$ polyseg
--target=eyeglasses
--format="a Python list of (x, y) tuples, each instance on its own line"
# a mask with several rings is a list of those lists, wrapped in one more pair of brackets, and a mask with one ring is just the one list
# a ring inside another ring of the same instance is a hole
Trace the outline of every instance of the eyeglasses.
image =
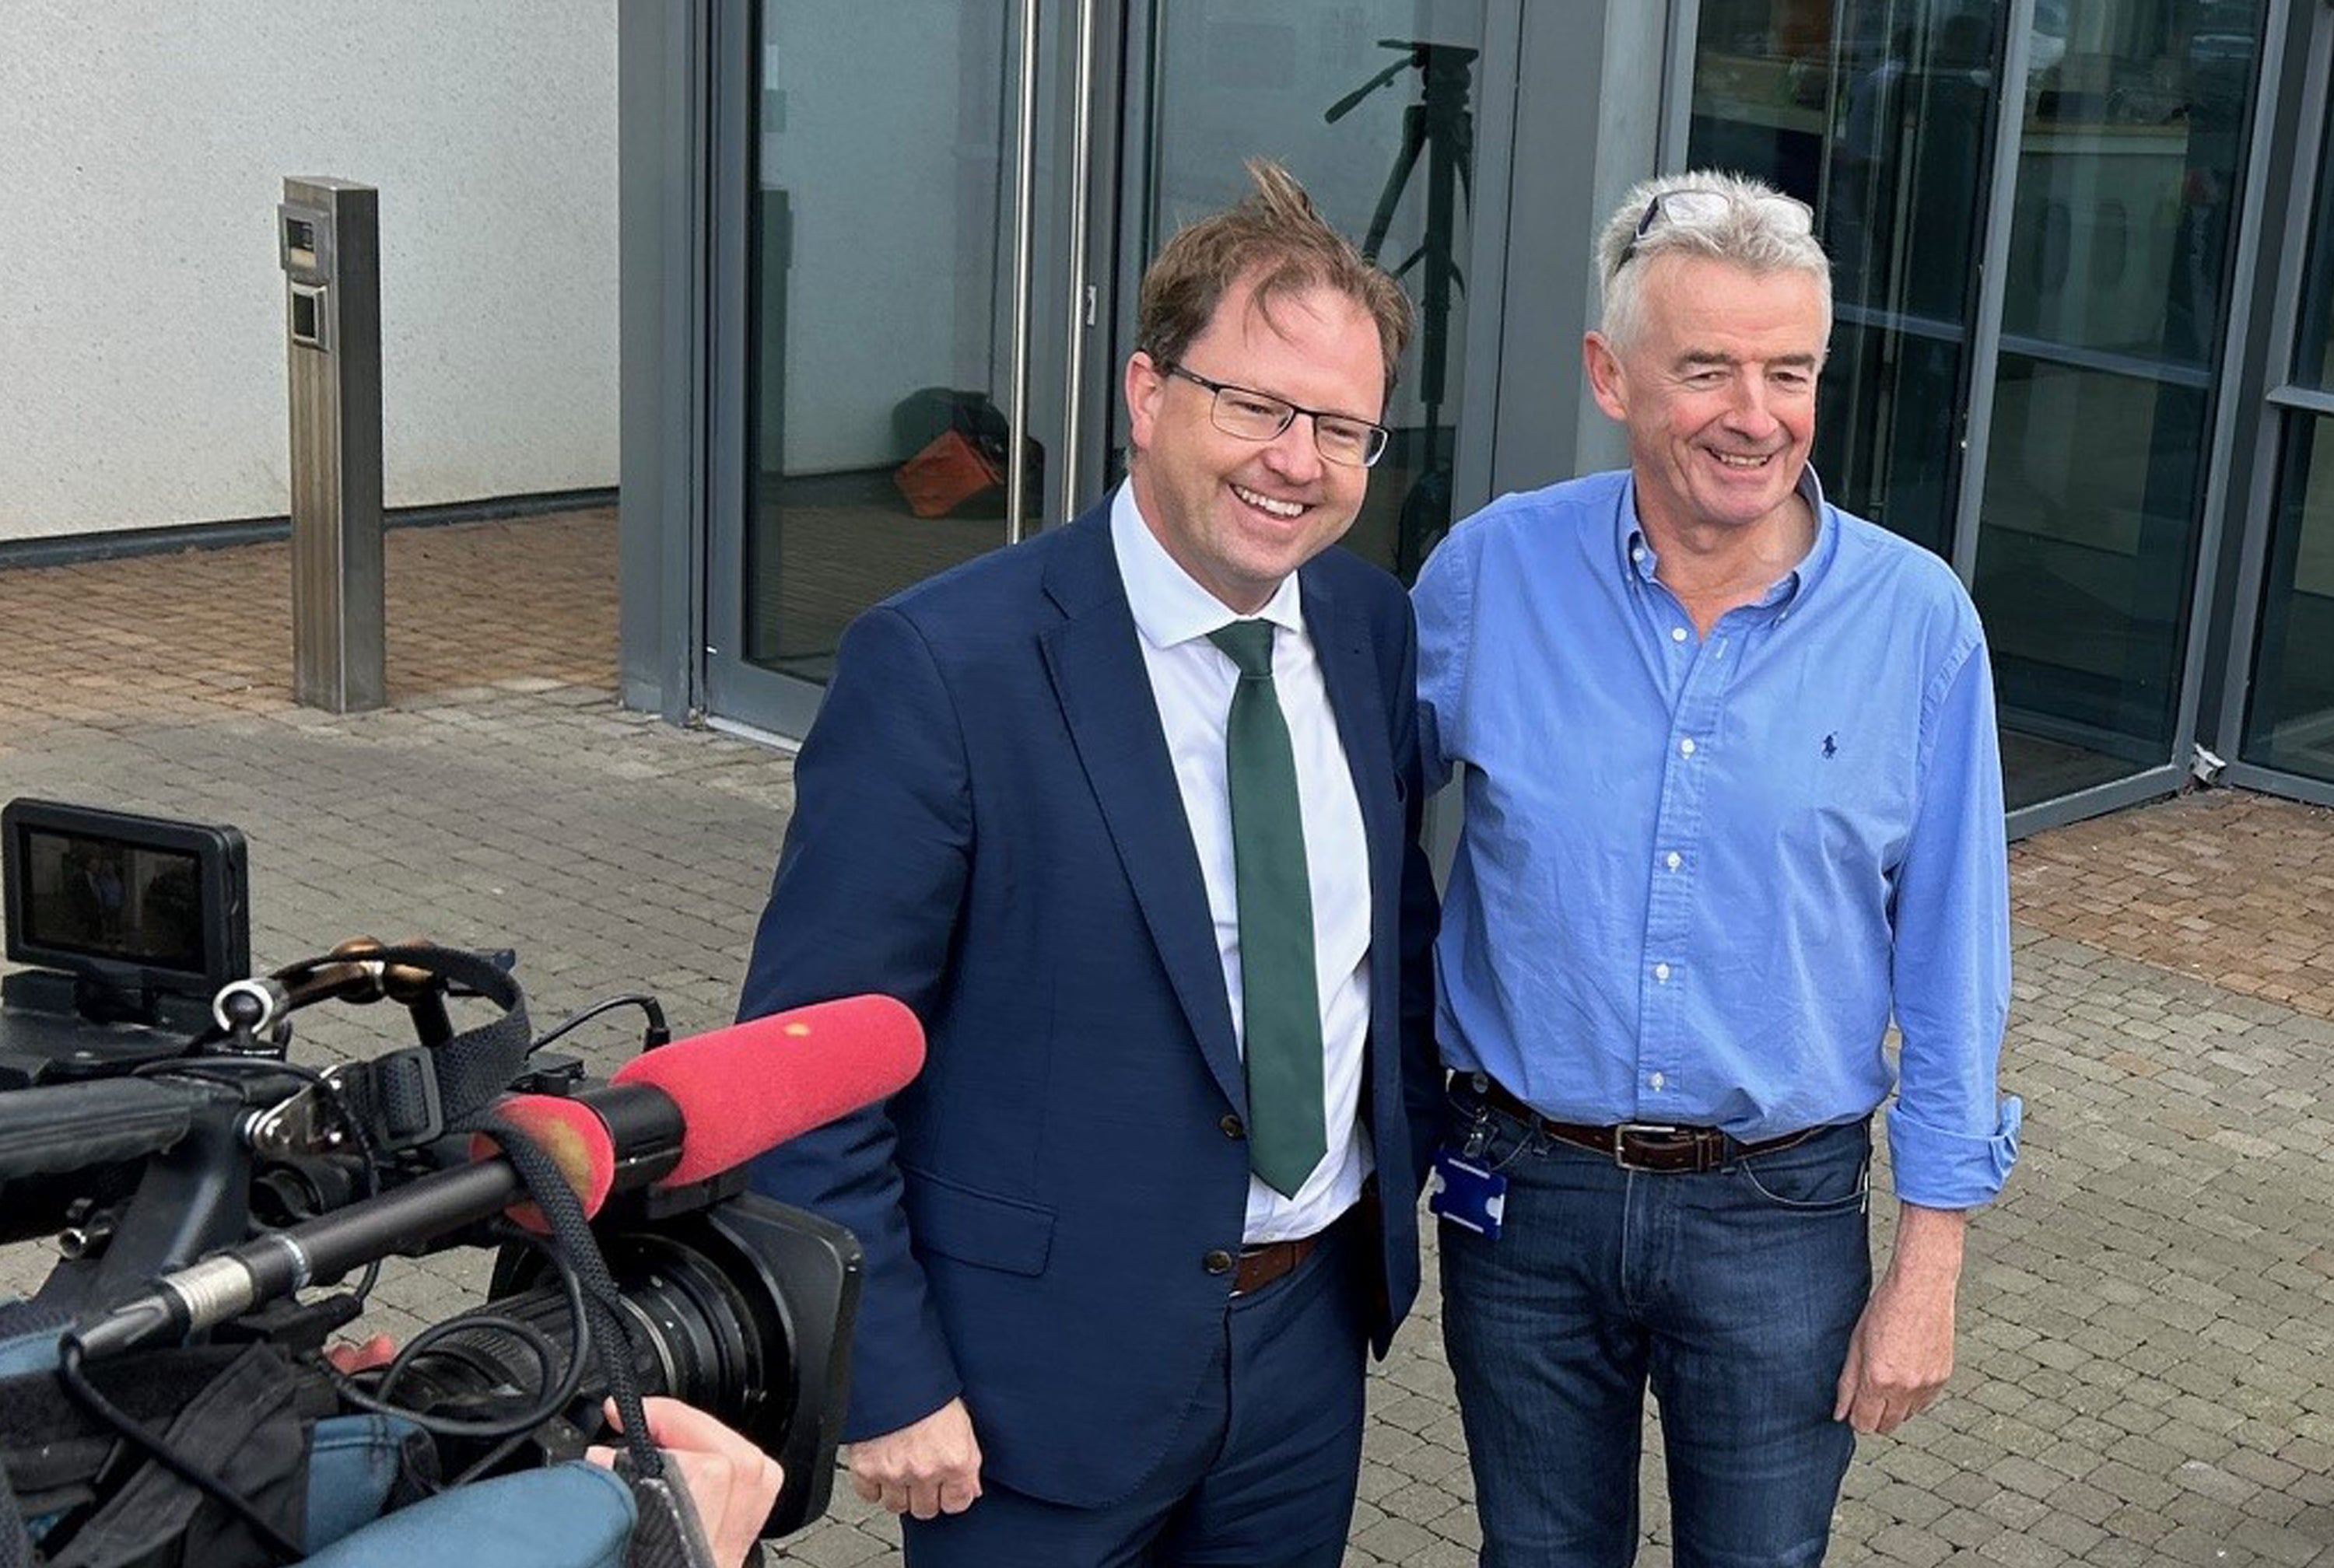
[(1634, 257), (1642, 240), (1665, 222), (1671, 225), (1702, 225), (1722, 220), (1739, 201), (1746, 207), (1765, 208), (1776, 216), (1784, 230), (1797, 236), (1813, 234), (1813, 210), (1804, 202), (1779, 193), (1743, 197), (1712, 189), (1686, 188), (1658, 193), (1649, 200), (1631, 240), (1614, 266), (1616, 273)]
[(1217, 428), (1237, 438), (1261, 442), (1278, 438), (1301, 413), (1311, 418), (1316, 448), (1323, 459), (1343, 466), (1369, 468), (1383, 457), (1391, 437), (1387, 428), (1336, 413), (1303, 408), (1278, 397), (1202, 377), (1176, 362), (1162, 361), (1157, 365), (1163, 374), (1182, 379), (1212, 393), (1211, 420)]

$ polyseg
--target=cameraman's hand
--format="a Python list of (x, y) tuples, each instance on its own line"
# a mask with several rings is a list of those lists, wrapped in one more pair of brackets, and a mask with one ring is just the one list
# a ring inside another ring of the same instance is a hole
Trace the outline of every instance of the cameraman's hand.
[(395, 1359), (395, 1342), (387, 1334), (375, 1334), (360, 1344), (342, 1341), (327, 1345), (323, 1353), (332, 1366), (342, 1374), (351, 1376), (386, 1365)]
[[(696, 1511), (716, 1560), (726, 1567), (747, 1563), (783, 1484), (780, 1466), (746, 1438), (700, 1409), (670, 1399), (651, 1396), (644, 1400), (649, 1438), (665, 1456)], [(614, 1449), (593, 1446), (584, 1455), (592, 1462), (613, 1467)], [(621, 1430), (621, 1419), (612, 1400), (605, 1410), (611, 1426)]]
[(851, 1446), (848, 1461), (855, 1489), (863, 1500), (921, 1519), (964, 1512), (981, 1494), (979, 1473), (981, 1456), (965, 1405), (960, 1397), (907, 1427)]

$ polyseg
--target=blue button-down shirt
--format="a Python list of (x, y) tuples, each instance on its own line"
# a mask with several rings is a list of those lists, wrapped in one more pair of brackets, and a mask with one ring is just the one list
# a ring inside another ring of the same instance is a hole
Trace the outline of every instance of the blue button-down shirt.
[[(1488, 1074), (1540, 1111), (1562, 1121), (1715, 1125), (1747, 1141), (1866, 1116), (1897, 1090), (1886, 1121), (1899, 1198), (1929, 1207), (1964, 1208), (1993, 1198), (2015, 1158), (2020, 1102), (1996, 1095), (2010, 972), (2004, 811), (1989, 662), (1974, 606), (1947, 565), (1934, 555), (1824, 503), (1810, 470), (1801, 486), (1819, 522), (1809, 554), (1757, 602), (1726, 612), (1704, 639), (1657, 574), (1626, 473), (1601, 474), (1500, 500), (1452, 532), (1417, 583), (1423, 745), (1431, 788), (1463, 766), (1463, 818), (1438, 942), (1439, 1036), (1451, 1065)], [(1893, 1015), (1902, 1041), (1893, 1067), (1885, 1040)]]

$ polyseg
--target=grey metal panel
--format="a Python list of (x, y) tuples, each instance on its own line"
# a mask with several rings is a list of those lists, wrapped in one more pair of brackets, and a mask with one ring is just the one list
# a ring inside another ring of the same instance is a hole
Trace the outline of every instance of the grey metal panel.
[[(2274, 407), (2301, 412), (2321, 415), (2334, 413), (2334, 392), (2291, 384), (2273, 388), (2264, 395), (2266, 402)], [(2291, 347), (2290, 335), (2285, 341), (2289, 352)]]
[(1663, 169), (1683, 169), (1686, 165), (1690, 149), (1695, 48), (1699, 27), (1700, 0), (1670, 0), (1670, 26), (1664, 48), (1658, 159)]
[[(379, 707), (386, 700), (379, 215), (378, 191), (369, 185), (327, 178), (286, 178), (277, 221), (286, 285), (294, 694), (297, 702), (335, 713)], [(294, 247), (283, 232), (294, 220), (316, 226), (308, 247)]]
[(2096, 816), (2121, 808), (2178, 793), (2190, 777), (2185, 766), (2165, 764), (2140, 774), (2008, 813), (2006, 822), (2008, 836), (2012, 842), (2044, 830)]
[(624, 705), (681, 721), (692, 708), (698, 632), (693, 565), (704, 528), (697, 480), (702, 376), (701, 289), (705, 33), (695, 6), (627, 5), (617, 6), (619, 116), (620, 380), (619, 615), (621, 696)]
[(1515, 190), (1515, 130), (1520, 83), (1523, 0), (1487, 0), (1479, 72), (1472, 196), (1468, 205), (1467, 276), (1471, 298), (1491, 302), (1494, 307), (1470, 312), (1462, 346), (1459, 407), (1466, 412), (1458, 424), (1452, 459), (1453, 517), (1461, 517), (1488, 502), (1493, 495), (1496, 410), (1506, 341), (1505, 299)]
[(2231, 762), (2221, 774), (2222, 784), (2269, 793), (2322, 806), (2334, 807), (2334, 783), (2243, 763)]
[(1968, 419), (1963, 441), (1962, 480), (1949, 557), (1964, 585), (1973, 585), (2002, 328), (2014, 198), (2024, 118), (2035, 0), (2011, 0), (1993, 151), (1992, 179), (1982, 232), (1985, 236), (1977, 308), (1972, 330)]
[(1635, 183), (1656, 171), (1661, 96), (1645, 85), (1661, 80), (1668, 22), (1665, 7), (1635, 0), (1606, 0), (1589, 6), (1532, 5), (1522, 6), (1508, 236), (1498, 387), (1490, 412), (1494, 427), (1490, 492), (1534, 487), (1596, 467), (1625, 463), (1625, 443), (1587, 394), (1578, 351), (1581, 337), (1596, 317), (1598, 290), (1592, 253), (1596, 225)]

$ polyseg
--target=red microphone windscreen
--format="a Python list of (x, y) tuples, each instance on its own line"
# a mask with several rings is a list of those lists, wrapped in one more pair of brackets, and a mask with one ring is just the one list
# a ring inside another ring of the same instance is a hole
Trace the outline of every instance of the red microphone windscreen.
[[(495, 1107), (495, 1113), (528, 1137), (551, 1157), (589, 1217), (596, 1215), (612, 1189), (616, 1153), (608, 1126), (591, 1107), (574, 1100), (540, 1093), (505, 1096)], [(547, 1235), (549, 1227), (538, 1207), (531, 1202), (513, 1206), (508, 1217), (530, 1230)], [(483, 1159), (496, 1151), (490, 1132), (481, 1132), (472, 1138), (471, 1157)]]
[(644, 1053), (614, 1073), (613, 1082), (649, 1084), (666, 1092), (680, 1109), (685, 1127), (680, 1162), (657, 1186), (686, 1186), (735, 1167), (803, 1132), (891, 1095), (913, 1079), (923, 1062), (923, 1032), (911, 1009), (890, 996), (866, 995), (822, 1003), (730, 1026)]

